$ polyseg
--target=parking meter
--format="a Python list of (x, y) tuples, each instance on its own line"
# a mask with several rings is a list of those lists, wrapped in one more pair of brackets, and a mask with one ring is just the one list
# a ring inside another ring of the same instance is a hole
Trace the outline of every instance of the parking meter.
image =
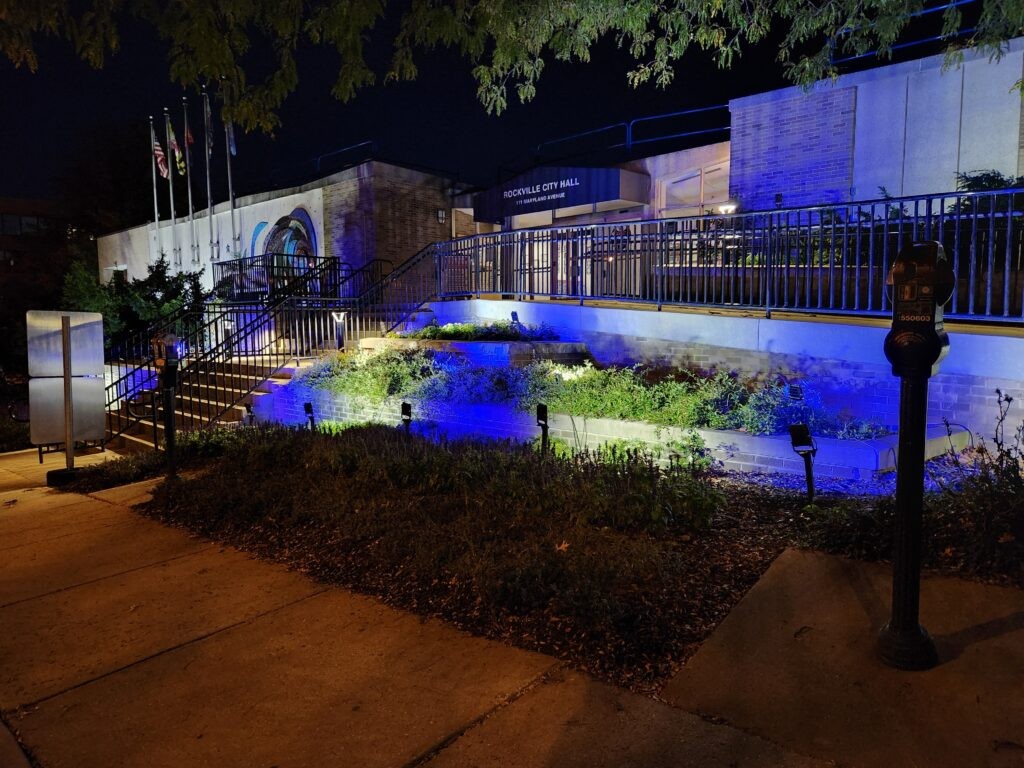
[(890, 620), (881, 631), (878, 641), (879, 656), (888, 665), (905, 670), (921, 670), (931, 668), (939, 662), (933, 639), (919, 623), (923, 492), (928, 378), (937, 372), (939, 362), (948, 354), (949, 340), (943, 326), (943, 306), (952, 294), (956, 281), (940, 243), (933, 242), (914, 242), (899, 253), (886, 280), (893, 306), (892, 327), (884, 342), (884, 351), (895, 375), (901, 378), (893, 562), (892, 612)]
[(943, 306), (951, 297), (954, 285), (954, 277), (941, 244), (934, 241), (912, 243), (899, 253), (886, 280), (893, 307), (892, 327), (885, 340), (884, 351), (896, 376), (930, 376), (937, 373), (939, 362), (948, 354), (949, 342), (943, 323)]

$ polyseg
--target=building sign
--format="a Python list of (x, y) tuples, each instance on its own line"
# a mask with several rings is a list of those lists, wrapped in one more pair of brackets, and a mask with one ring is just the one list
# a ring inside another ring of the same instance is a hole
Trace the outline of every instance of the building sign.
[(643, 198), (649, 188), (649, 177), (615, 168), (542, 167), (530, 171), (473, 197), (474, 220), (501, 223), (504, 218), (522, 214), (623, 200), (627, 206), (646, 203)]

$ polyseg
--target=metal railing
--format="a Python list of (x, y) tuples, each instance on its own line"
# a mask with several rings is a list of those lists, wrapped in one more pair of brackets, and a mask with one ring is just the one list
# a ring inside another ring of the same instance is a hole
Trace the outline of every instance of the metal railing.
[(305, 284), (305, 294), (319, 297), (354, 298), (382, 279), (391, 270), (392, 261), (384, 259), (373, 259), (355, 270), (348, 262), (331, 257), (327, 258), (293, 254), (267, 253), (256, 256), (213, 263), (214, 293), (225, 301), (272, 301), (275, 296), (292, 295), (294, 282), (314, 270), (318, 273), (316, 278)]
[(369, 336), (379, 336), (398, 329), (426, 302), (438, 296), (438, 290), (441, 280), (438, 271), (437, 252), (446, 244), (437, 243), (426, 246), (379, 281), (372, 285), (357, 298), (344, 302), (344, 344), (346, 348), (356, 348), (360, 339)]
[(769, 313), (774, 310), (880, 315), (891, 309), (883, 284), (893, 259), (904, 244), (916, 240), (942, 241), (958, 279), (946, 316), (979, 321), (1020, 321), (1024, 316), (1024, 189), (1010, 189), (990, 192), (955, 193), (736, 214), (579, 226), (555, 227), (473, 236), (434, 245), (439, 299), (492, 293), (572, 299), (749, 308)]
[[(191, 428), (209, 425), (237, 405), (276, 371), (295, 358), (315, 355), (342, 346), (340, 300), (310, 295), (317, 282), (323, 284), (333, 264), (325, 263), (298, 276), (289, 285), (287, 294), (278, 296), (269, 302), (207, 304), (202, 311), (183, 314), (170, 326), (162, 324), (159, 330), (175, 333), (180, 361), (176, 408), (178, 424)], [(158, 383), (158, 373), (150, 352), (138, 360), (118, 362), (118, 374), (106, 389), (108, 439), (115, 437), (140, 421), (140, 413), (131, 406), (140, 401), (148, 403)], [(154, 436), (159, 420), (154, 406), (149, 413), (154, 417)], [(345, 281), (356, 279), (355, 272)]]

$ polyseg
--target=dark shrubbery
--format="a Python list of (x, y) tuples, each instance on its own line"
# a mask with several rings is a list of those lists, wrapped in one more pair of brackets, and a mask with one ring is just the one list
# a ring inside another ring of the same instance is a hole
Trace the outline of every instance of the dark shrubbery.
[[(1005, 578), (1024, 587), (1024, 423), (1009, 438), (1005, 433), (1005, 424), (1012, 399), (999, 392), (1000, 414), (992, 442), (981, 441), (977, 448), (960, 455), (952, 454), (943, 461), (944, 471), (935, 479), (942, 490), (925, 495), (923, 518), (923, 563), (928, 567), (989, 578)], [(809, 545), (863, 559), (888, 559), (892, 552), (895, 506), (892, 497), (877, 499), (848, 499), (828, 507), (814, 506), (805, 508), (802, 518), (803, 532)]]
[(0, 453), (25, 449), (33, 447), (29, 441), (29, 427), (28, 423), (17, 422), (9, 418), (7, 413), (0, 411)]

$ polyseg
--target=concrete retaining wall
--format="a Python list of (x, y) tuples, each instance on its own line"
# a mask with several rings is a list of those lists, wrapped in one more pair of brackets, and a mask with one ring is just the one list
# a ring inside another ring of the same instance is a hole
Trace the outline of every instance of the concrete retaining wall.
[[(551, 301), (524, 302), (481, 299), (433, 303), (433, 315), (439, 323), (506, 320), (514, 310), (525, 324), (547, 323), (555, 328), (563, 341), (584, 341), (595, 359), (602, 364), (647, 362), (736, 371), (747, 377), (781, 375), (812, 380), (828, 407), (892, 426), (898, 422), (899, 384), (883, 354), (883, 341), (889, 325), (884, 320), (764, 316), (581, 306), (575, 303)], [(941, 373), (930, 381), (928, 420), (938, 426), (945, 419), (987, 436), (992, 433), (998, 413), (996, 388), (1015, 398), (1009, 422), (1016, 426), (1024, 415), (1019, 404), (1024, 402), (1024, 338), (1017, 329), (950, 328), (951, 351), (941, 366)]]

